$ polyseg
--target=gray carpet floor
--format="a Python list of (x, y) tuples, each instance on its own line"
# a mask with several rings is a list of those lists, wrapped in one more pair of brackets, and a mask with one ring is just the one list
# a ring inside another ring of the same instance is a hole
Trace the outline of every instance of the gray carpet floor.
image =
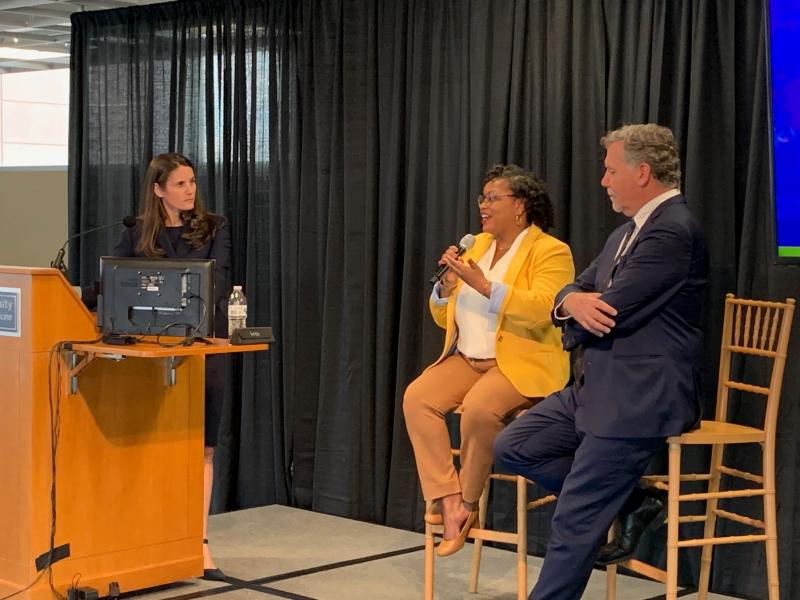
[[(295, 600), (421, 600), (423, 595), (423, 553), (424, 538), (422, 534), (276, 505), (211, 516), (209, 525), (211, 547), (218, 565), (230, 577), (227, 583), (192, 580), (124, 596), (145, 600), (191, 600), (197, 598), (212, 598), (222, 600), (266, 600), (270, 598), (285, 598)], [(478, 594), (469, 594), (468, 585), (472, 546), (468, 545), (460, 553), (435, 562), (435, 592), (437, 600), (516, 600), (515, 553), (493, 548), (484, 548)], [(618, 600), (657, 600), (663, 597), (664, 589), (661, 584), (631, 577), (619, 576), (617, 596)], [(605, 572), (595, 570), (583, 598), (587, 600), (605, 599)], [(528, 581), (531, 586), (537, 580), (542, 558), (528, 557)], [(725, 600), (727, 596), (709, 594), (711, 600)], [(696, 594), (688, 593), (680, 598), (696, 598)]]

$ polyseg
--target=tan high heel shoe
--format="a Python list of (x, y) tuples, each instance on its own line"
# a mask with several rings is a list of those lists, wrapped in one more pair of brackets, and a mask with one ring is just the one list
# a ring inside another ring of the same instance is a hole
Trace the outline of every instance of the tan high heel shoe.
[(473, 510), (469, 514), (462, 527), (457, 537), (450, 540), (444, 539), (441, 541), (437, 548), (437, 555), (441, 557), (448, 556), (457, 552), (464, 546), (469, 531), (477, 520), (478, 514), (477, 510)]

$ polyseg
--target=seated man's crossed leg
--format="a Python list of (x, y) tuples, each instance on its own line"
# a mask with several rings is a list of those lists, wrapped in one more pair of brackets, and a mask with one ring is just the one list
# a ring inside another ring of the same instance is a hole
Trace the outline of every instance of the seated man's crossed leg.
[(601, 438), (577, 430), (575, 422), (575, 405), (574, 388), (570, 387), (551, 395), (524, 414), (502, 431), (494, 441), (495, 457), (499, 467), (524, 476), (558, 495), (551, 536), (540, 577), (529, 598), (536, 600), (578, 600), (582, 595), (600, 547), (612, 522), (623, 507), (654, 454), (664, 444), (664, 438)]

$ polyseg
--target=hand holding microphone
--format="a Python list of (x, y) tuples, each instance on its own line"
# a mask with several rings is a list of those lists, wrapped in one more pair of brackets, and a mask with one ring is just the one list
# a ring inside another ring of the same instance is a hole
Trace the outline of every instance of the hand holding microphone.
[(441, 291), (449, 292), (440, 296), (446, 297), (459, 278), (472, 288), (488, 298), (491, 293), (491, 284), (484, 274), (481, 268), (471, 259), (464, 263), (458, 258), (474, 245), (475, 237), (468, 233), (459, 241), (459, 247), (451, 246), (445, 251), (439, 261), (439, 267), (430, 279), (431, 283), (441, 282), (442, 287)]
[[(439, 269), (446, 269), (438, 280), (440, 285), (439, 292), (440, 297), (447, 297), (458, 281), (458, 275), (450, 269), (447, 260), (458, 261), (459, 253), (459, 248), (455, 246), (449, 246), (442, 255), (438, 262)], [(430, 281), (435, 281), (433, 276)]]
[[(450, 264), (447, 262), (448, 258), (452, 261), (458, 262), (458, 258), (475, 244), (475, 236), (471, 234), (466, 234), (460, 239), (458, 247), (451, 246), (447, 249), (438, 262), (439, 266), (429, 280), (430, 283), (434, 284), (440, 281), (450, 268)], [(448, 281), (442, 282), (446, 285), (450, 283), (450, 287), (455, 284), (455, 280), (448, 277)]]

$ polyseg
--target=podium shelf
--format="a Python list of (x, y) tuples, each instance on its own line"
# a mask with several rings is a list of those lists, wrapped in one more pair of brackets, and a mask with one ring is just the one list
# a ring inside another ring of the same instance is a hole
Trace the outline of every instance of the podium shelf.
[[(234, 353), (265, 350), (269, 348), (269, 344), (233, 345), (227, 339), (215, 338), (208, 338), (209, 344), (201, 342), (188, 346), (162, 346), (156, 343), (155, 337), (147, 337), (135, 344), (125, 345), (106, 344), (101, 342), (93, 343), (73, 343), (71, 347), (74, 352), (89, 354), (104, 354), (144, 358), (164, 358), (172, 356), (180, 356)], [(182, 338), (161, 337), (165, 343), (178, 343)]]
[(75, 395), (78, 390), (78, 378), (81, 372), (97, 358), (119, 361), (128, 357), (165, 359), (165, 385), (174, 386), (177, 380), (176, 370), (186, 357), (268, 350), (269, 344), (232, 345), (227, 339), (215, 338), (208, 338), (207, 342), (201, 342), (188, 346), (179, 345), (182, 338), (161, 338), (164, 345), (157, 343), (155, 337), (146, 337), (136, 343), (128, 345), (118, 345), (99, 342), (71, 343), (66, 351), (66, 361), (69, 366), (70, 394)]

